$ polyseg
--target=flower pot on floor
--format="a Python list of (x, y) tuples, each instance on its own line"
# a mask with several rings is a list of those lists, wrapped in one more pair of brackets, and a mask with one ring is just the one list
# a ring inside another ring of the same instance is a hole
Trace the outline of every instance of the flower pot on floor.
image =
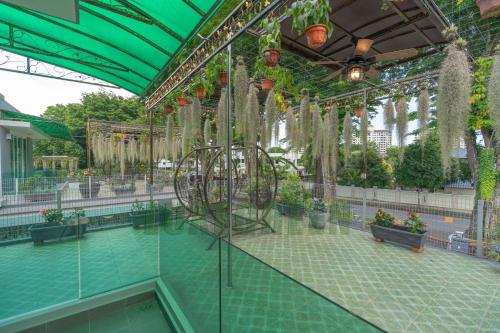
[(326, 226), (328, 222), (328, 214), (320, 211), (312, 211), (308, 213), (310, 222), (312, 227), (316, 229), (324, 229)]
[(324, 45), (327, 39), (328, 29), (328, 27), (324, 24), (317, 24), (309, 26), (305, 31), (305, 34), (309, 48), (316, 49)]
[(24, 199), (28, 202), (40, 202), (55, 201), (56, 199), (56, 192), (38, 192), (36, 193), (28, 193), (24, 194)]
[(371, 224), (370, 226), (372, 234), (376, 241), (382, 242), (386, 241), (410, 248), (413, 252), (423, 252), (426, 239), (426, 232), (420, 234), (416, 233), (409, 232), (405, 226), (395, 225), (391, 227), (385, 227), (377, 225)]
[(64, 238), (69, 237), (75, 237), (80, 238), (86, 233), (87, 223), (81, 223), (77, 225), (73, 224), (74, 225), (66, 224), (50, 226), (45, 226), (44, 224), (38, 225), (34, 225), (30, 228), (31, 238), (35, 244), (40, 245), (44, 243), (44, 241)]
[(79, 183), (79, 190), (81, 194), (82, 198), (88, 199), (90, 197), (95, 198), (97, 197), (100, 190), (100, 183), (96, 182), (92, 182), (90, 188), (90, 192), (89, 189), (89, 183), (84, 181), (85, 182)]

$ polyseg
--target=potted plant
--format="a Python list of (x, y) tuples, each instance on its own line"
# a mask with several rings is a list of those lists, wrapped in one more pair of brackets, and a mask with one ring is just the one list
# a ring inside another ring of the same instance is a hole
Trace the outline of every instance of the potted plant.
[(277, 19), (270, 15), (267, 19), (262, 20), (261, 27), (264, 33), (260, 36), (259, 41), (259, 50), (267, 66), (273, 67), (277, 65), (280, 59), (281, 37), (280, 23)]
[(111, 190), (117, 195), (130, 194), (135, 192), (136, 190), (135, 183), (135, 179), (132, 178), (127, 180), (121, 179), (112, 179), (111, 184)]
[(86, 231), (87, 223), (87, 219), (84, 219), (85, 215), (84, 211), (81, 209), (75, 209), (68, 219), (64, 219), (63, 213), (61, 209), (49, 209), (41, 208), (40, 213), (46, 221), (43, 223), (35, 224), (30, 227), (30, 231), (33, 242), (37, 245), (43, 244), (44, 241), (49, 240), (75, 236), (79, 239)]
[(271, 204), (272, 198), (272, 193), (270, 185), (263, 180), (258, 183), (254, 181), (248, 185), (247, 190), (250, 202), (252, 205), (259, 209), (263, 209), (267, 207)]
[(276, 207), (278, 211), (282, 214), (287, 216), (294, 217), (302, 216), (304, 213), (304, 208), (303, 193), (301, 181), (300, 177), (294, 173), (290, 173), (287, 177), (283, 182), (279, 190), (277, 198)]
[(134, 200), (136, 201), (132, 204), (131, 211), (129, 215), (132, 221), (133, 225), (134, 228), (138, 228), (147, 224), (148, 213), (144, 204), (144, 203), (137, 201), (139, 200)]
[(333, 25), (330, 19), (330, 15), (331, 9), (329, 0), (296, 0), (287, 11), (287, 15), (292, 16), (292, 27), (298, 30), (301, 35), (305, 35), (310, 48), (316, 49), (324, 45), (324, 44), (333, 31)]
[(201, 74), (195, 76), (192, 81), (189, 88), (190, 93), (195, 94), (200, 99), (201, 99), (212, 96), (213, 95), (215, 88), (213, 84), (209, 80), (205, 78), (205, 73), (199, 73)]
[(55, 201), (56, 197), (57, 186), (55, 182), (39, 175), (30, 177), (19, 185), (19, 192), (23, 193), (24, 199), (28, 202), (38, 202)]
[(97, 198), (98, 194), (100, 190), (100, 183), (94, 178), (90, 178), (90, 183), (88, 178), (93, 176), (93, 173), (92, 169), (85, 169), (76, 174), (79, 181), (79, 190), (82, 198), (86, 199), (91, 198)]
[(395, 224), (395, 219), (393, 215), (386, 213), (383, 209), (379, 209), (376, 214), (374, 221), (370, 225), (371, 230), (375, 240), (380, 242), (387, 241), (411, 248), (412, 252), (423, 252), (426, 238), (426, 232), (425, 230), (426, 222), (420, 219), (416, 213), (410, 212), (408, 218), (405, 220), (403, 225)]
[(228, 57), (227, 53), (223, 52), (215, 55), (211, 61), (207, 65), (205, 72), (205, 79), (209, 82), (213, 83), (217, 82), (223, 86), (227, 84), (227, 75)]
[(162, 224), (166, 222), (168, 211), (166, 207), (160, 205), (153, 201), (149, 203), (149, 207), (143, 203), (136, 200), (132, 205), (131, 211), (129, 214), (131, 220), (134, 228), (138, 228), (144, 226), (158, 224)]
[(305, 207), (308, 213), (308, 216), (312, 227), (316, 229), (324, 229), (326, 226), (329, 219), (327, 206), (323, 200), (318, 198), (311, 198), (306, 200), (306, 204)]

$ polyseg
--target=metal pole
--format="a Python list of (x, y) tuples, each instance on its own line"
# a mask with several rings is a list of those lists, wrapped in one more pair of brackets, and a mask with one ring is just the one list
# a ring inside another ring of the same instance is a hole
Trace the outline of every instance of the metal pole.
[[(367, 199), (367, 155), (367, 151), (368, 147), (366, 147), (366, 150), (363, 146), (363, 198), (362, 219), (362, 225), (363, 229), (364, 229), (366, 221)], [(363, 92), (364, 104), (364, 112), (368, 112), (367, 107), (367, 92), (366, 87)]]
[(483, 200), (478, 200), (478, 204), (477, 211), (478, 211), (477, 218), (477, 225), (476, 232), (477, 230), (476, 241), (476, 245), (477, 247), (476, 252), (476, 256), (478, 257), (482, 257), (483, 255), (483, 250), (482, 246), (483, 238), (483, 233), (484, 209), (485, 201)]
[(229, 224), (228, 241), (228, 287), (232, 287), (232, 259), (231, 255), (232, 239), (232, 228), (233, 224), (232, 207), (232, 133), (233, 135), (232, 126), (232, 119), (231, 86), (232, 82), (231, 77), (232, 46), (230, 43), (227, 48), (227, 54), (228, 58), (227, 65), (227, 75), (226, 98), (227, 115), (226, 119), (227, 131), (226, 161), (227, 167), (227, 186), (228, 208), (228, 226)]
[(150, 200), (152, 203), (153, 199), (153, 194), (152, 190), (153, 184), (153, 115), (154, 111), (152, 108), (150, 111), (149, 124), (150, 140), (149, 145), (150, 143), (149, 161), (150, 163), (149, 174), (149, 182), (150, 186), (149, 187)]

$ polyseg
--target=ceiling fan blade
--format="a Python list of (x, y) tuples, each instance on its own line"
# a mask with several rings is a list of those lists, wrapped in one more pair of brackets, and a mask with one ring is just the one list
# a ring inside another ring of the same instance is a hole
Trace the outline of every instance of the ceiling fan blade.
[(365, 76), (366, 75), (368, 78), (372, 79), (378, 77), (380, 73), (380, 71), (372, 67), (366, 72)]
[(361, 39), (358, 39), (356, 45), (356, 47), (354, 53), (356, 55), (365, 55), (370, 49), (374, 42), (374, 40), (365, 38)]
[(321, 80), (323, 82), (329, 81), (330, 80), (338, 76), (342, 73), (344, 69), (343, 68), (338, 70), (334, 72), (333, 72)]
[(398, 60), (413, 57), (418, 55), (418, 50), (414, 48), (408, 48), (410, 49), (406, 49), (390, 52), (375, 55), (374, 57), (377, 62), (379, 61), (383, 61)]
[(326, 65), (330, 64), (343, 65), (344, 61), (326, 60), (319, 60), (321, 61), (316, 61), (312, 62), (313, 64), (320, 65)]

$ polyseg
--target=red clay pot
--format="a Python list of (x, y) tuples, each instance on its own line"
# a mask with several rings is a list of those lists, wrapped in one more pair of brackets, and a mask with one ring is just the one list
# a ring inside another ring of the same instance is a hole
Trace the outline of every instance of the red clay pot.
[(363, 113), (363, 109), (361, 108), (357, 109), (355, 111), (355, 116), (359, 118), (361, 117)]
[(205, 98), (206, 94), (205, 89), (204, 87), (198, 87), (196, 90), (196, 94), (198, 98), (203, 99), (201, 98)]
[(221, 85), (226, 85), (227, 83), (227, 73), (225, 72), (221, 72), (219, 75), (219, 81)]
[(187, 97), (183, 96), (179, 97), (176, 98), (176, 102), (179, 106), (183, 107), (181, 106), (186, 106), (188, 103)]
[(168, 104), (169, 105), (164, 105), (164, 112), (167, 114), (171, 113), (173, 110), (173, 106)]
[(273, 88), (274, 82), (273, 80), (267, 79), (261, 79), (261, 86), (264, 91), (269, 91)]
[(500, 15), (500, 0), (476, 0), (476, 5), (479, 7), (481, 16), (484, 18), (487, 18), (496, 16)]
[(263, 54), (263, 57), (265, 61), (267, 66), (272, 67), (276, 66), (279, 62), (280, 57), (280, 53), (279, 49), (266, 49)]
[(328, 29), (327, 25), (321, 24), (310, 25), (305, 31), (305, 34), (309, 48), (316, 49), (324, 45), (327, 39)]

